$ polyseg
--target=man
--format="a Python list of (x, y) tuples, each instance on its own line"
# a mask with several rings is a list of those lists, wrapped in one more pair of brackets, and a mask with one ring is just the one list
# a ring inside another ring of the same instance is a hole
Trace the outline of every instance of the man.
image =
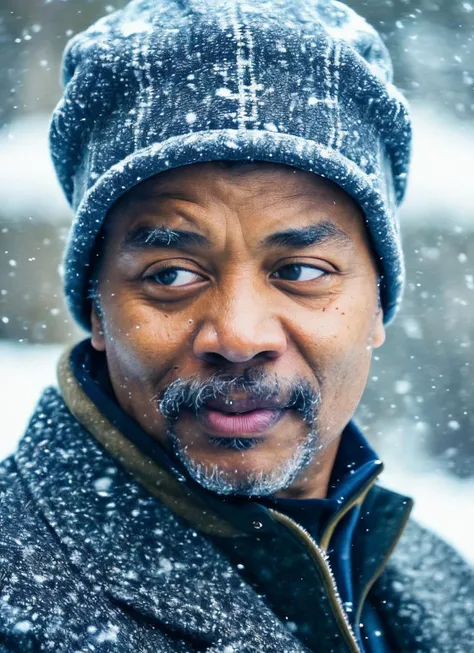
[(63, 356), (58, 370), (59, 389), (46, 390), (16, 455), (0, 466), (0, 651), (261, 652), (467, 653), (474, 650), (474, 584), (472, 572), (451, 548), (409, 519), (412, 501), (376, 484), (382, 464), (351, 420), (367, 380), (372, 350), (381, 345), (402, 293), (403, 266), (395, 211), (405, 191), (411, 128), (405, 103), (391, 83), (390, 59), (378, 34), (350, 10), (338, 2), (259, 0), (251, 5), (236, 0), (136, 0), (73, 39), (65, 55), (65, 94), (53, 117), (50, 141), (58, 175), (76, 214), (65, 259), (65, 290), (73, 316), (92, 335)]

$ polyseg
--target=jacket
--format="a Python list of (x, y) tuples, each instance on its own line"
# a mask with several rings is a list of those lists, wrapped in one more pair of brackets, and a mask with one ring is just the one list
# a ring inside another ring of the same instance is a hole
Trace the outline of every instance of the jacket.
[[(326, 553), (297, 523), (284, 515), (253, 502), (229, 502), (210, 495), (141, 452), (101, 414), (71, 373), (67, 357), (61, 362), (60, 390), (46, 390), (15, 456), (0, 465), (0, 653), (52, 651), (56, 653), (115, 652), (185, 652), (230, 653), (270, 651), (276, 653), (358, 653), (359, 647), (339, 599)], [(404, 498), (377, 485), (371, 485), (363, 499), (361, 518), (368, 539), (360, 538), (361, 577), (365, 577), (358, 607), (369, 595), (379, 614), (394, 650), (405, 653), (470, 653), (474, 648), (474, 576), (472, 570), (448, 545), (410, 519), (405, 526), (409, 511)], [(312, 630), (304, 636), (296, 636), (294, 623), (305, 623), (305, 614)], [(394, 528), (401, 526), (402, 535), (393, 539)]]

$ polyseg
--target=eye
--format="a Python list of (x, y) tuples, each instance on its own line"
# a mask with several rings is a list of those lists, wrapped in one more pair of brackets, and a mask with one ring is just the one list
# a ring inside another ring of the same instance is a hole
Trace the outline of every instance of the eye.
[(160, 270), (146, 278), (153, 281), (159, 285), (176, 287), (188, 285), (197, 280), (202, 280), (201, 276), (189, 270), (176, 267), (168, 267)]
[(291, 281), (311, 281), (319, 278), (327, 274), (327, 272), (319, 268), (313, 266), (297, 264), (289, 264), (281, 267), (273, 276), (279, 279)]

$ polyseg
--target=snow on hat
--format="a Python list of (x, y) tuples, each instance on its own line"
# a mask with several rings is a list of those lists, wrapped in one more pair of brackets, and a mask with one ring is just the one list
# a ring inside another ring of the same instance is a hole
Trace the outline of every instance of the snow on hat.
[(65, 253), (64, 278), (66, 296), (73, 316), (83, 328), (90, 329), (89, 280), (93, 247), (108, 210), (121, 195), (141, 181), (164, 170), (198, 162), (253, 159), (290, 165), (328, 178), (348, 192), (362, 208), (382, 279), (381, 298), (385, 322), (391, 321), (402, 296), (404, 271), (397, 212), (405, 191), (410, 151), (411, 125), (405, 100), (392, 84), (392, 65), (386, 48), (377, 32), (344, 3), (328, 0), (188, 0), (133, 0), (122, 10), (103, 18), (68, 42), (63, 61), (64, 96), (53, 113), (50, 135), (52, 156), (61, 185), (76, 214)]

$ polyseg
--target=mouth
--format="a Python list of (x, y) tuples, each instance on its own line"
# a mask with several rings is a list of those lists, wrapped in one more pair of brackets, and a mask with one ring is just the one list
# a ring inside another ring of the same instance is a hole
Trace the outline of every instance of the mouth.
[(277, 423), (285, 413), (285, 409), (275, 402), (246, 399), (219, 400), (215, 399), (207, 402), (203, 410), (198, 417), (199, 422), (209, 431), (215, 435), (227, 437), (253, 437), (266, 431)]

